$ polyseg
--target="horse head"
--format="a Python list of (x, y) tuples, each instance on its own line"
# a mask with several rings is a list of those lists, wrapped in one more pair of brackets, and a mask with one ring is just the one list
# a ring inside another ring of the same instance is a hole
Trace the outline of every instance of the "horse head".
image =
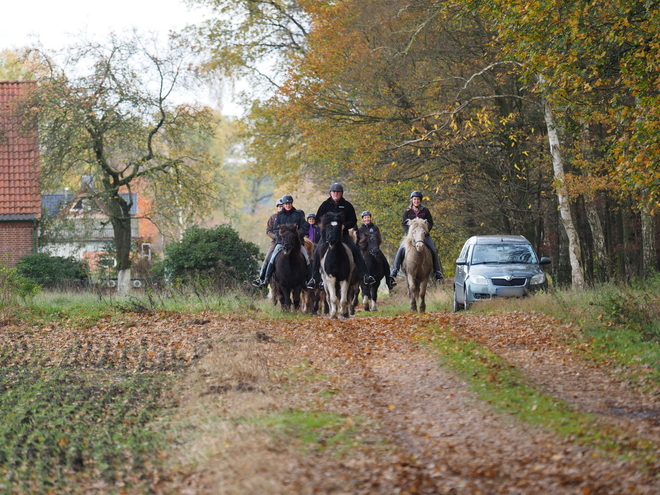
[(409, 243), (418, 251), (423, 251), (425, 244), (425, 239), (429, 234), (429, 228), (426, 219), (416, 218), (408, 221), (409, 228), (407, 238)]
[(322, 228), (325, 232), (325, 238), (329, 245), (333, 246), (337, 243), (342, 242), (344, 218), (342, 213), (329, 212), (322, 218)]
[(373, 233), (369, 233), (364, 241), (364, 250), (369, 252), (371, 255), (376, 256), (380, 253), (380, 249), (378, 241), (378, 237)]
[(286, 256), (292, 252), (301, 247), (301, 242), (300, 237), (298, 233), (297, 226), (294, 224), (279, 225), (279, 234), (283, 247), (283, 251)]

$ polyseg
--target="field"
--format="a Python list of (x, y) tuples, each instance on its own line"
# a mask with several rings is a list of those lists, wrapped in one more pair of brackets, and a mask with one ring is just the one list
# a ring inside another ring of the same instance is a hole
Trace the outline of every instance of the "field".
[(0, 452), (0, 486), (4, 493), (529, 493), (660, 493), (658, 447), (660, 443), (660, 347), (658, 343), (658, 285), (652, 280), (640, 286), (604, 287), (581, 293), (555, 291), (524, 300), (495, 301), (455, 315), (449, 311), (451, 295), (447, 286), (434, 287), (427, 315), (409, 314), (402, 289), (382, 296), (379, 313), (358, 312), (354, 318), (336, 321), (294, 313), (283, 314), (258, 292), (247, 296), (211, 294), (139, 294), (125, 300), (97, 294), (43, 293), (28, 301), (5, 307), (0, 316), (2, 372), (0, 376), (3, 440)]

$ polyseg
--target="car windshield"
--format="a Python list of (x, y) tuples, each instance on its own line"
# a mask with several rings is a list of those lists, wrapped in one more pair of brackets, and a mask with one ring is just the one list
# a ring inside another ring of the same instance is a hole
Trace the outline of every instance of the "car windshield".
[(513, 244), (478, 244), (474, 246), (471, 264), (481, 264), (496, 263), (500, 264), (519, 263), (538, 263), (535, 253), (530, 245), (522, 243), (517, 243)]

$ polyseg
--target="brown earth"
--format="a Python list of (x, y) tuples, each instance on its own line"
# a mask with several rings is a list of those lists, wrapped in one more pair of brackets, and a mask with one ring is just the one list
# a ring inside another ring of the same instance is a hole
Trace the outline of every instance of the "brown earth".
[[(174, 393), (182, 405), (175, 420), (163, 426), (177, 439), (167, 457), (168, 470), (154, 488), (158, 493), (223, 494), (393, 494), (397, 493), (516, 494), (647, 494), (660, 493), (659, 465), (655, 459), (645, 463), (623, 460), (498, 413), (476, 398), (463, 381), (442, 367), (420, 339), (429, 325), (452, 328), (484, 345), (521, 370), (540, 389), (598, 417), (603, 423), (619, 430), (628, 442), (641, 438), (660, 444), (659, 399), (633, 390), (611, 369), (583, 361), (565, 339), (575, 330), (548, 317), (522, 313), (496, 315), (438, 312), (424, 315), (370, 316), (363, 312), (347, 320), (332, 321), (326, 318), (274, 320), (254, 316), (209, 315), (203, 331), (215, 337), (214, 349), (202, 359)], [(274, 428), (242, 418), (294, 410), (325, 411), (343, 415), (348, 430), (357, 425), (359, 431), (349, 452), (325, 445), (323, 438), (314, 445), (300, 445), (287, 436), (272, 435)]]

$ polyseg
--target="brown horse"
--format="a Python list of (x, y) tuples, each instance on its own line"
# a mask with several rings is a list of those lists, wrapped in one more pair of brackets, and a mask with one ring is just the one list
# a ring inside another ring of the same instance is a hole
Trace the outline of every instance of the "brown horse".
[(405, 254), (402, 266), (402, 270), (405, 276), (410, 300), (410, 306), (411, 312), (417, 312), (419, 300), (419, 312), (425, 312), (426, 307), (425, 298), (428, 281), (433, 269), (433, 264), (431, 252), (425, 244), (424, 240), (429, 234), (429, 229), (426, 219), (416, 218), (412, 220), (408, 220), (409, 229), (407, 234), (402, 243), (405, 248)]

